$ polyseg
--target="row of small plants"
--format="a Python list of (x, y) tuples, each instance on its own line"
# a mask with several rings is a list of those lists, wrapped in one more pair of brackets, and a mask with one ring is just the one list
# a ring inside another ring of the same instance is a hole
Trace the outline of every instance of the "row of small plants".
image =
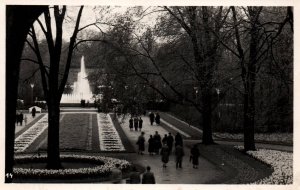
[(46, 113), (45, 116), (44, 116), (32, 126), (27, 130), (15, 139), (15, 143), (14, 146), (15, 152), (24, 152), (35, 140), (38, 137), (43, 133), (48, 126), (48, 116)]
[(109, 114), (99, 113), (98, 115), (97, 113), (98, 126), (99, 136), (100, 146), (100, 150), (105, 151), (125, 151), (125, 149), (120, 137), (118, 133), (113, 124)]
[[(247, 151), (246, 153), (250, 156), (272, 167), (273, 171), (272, 175), (255, 182), (254, 184), (292, 184), (293, 182), (293, 153), (275, 150), (265, 149), (259, 149), (255, 151)], [(239, 150), (243, 150), (245, 148), (242, 146), (236, 146), (235, 148)]]
[[(95, 156), (79, 155), (74, 154), (70, 155), (61, 155), (60, 157), (62, 162), (83, 162), (92, 163), (96, 165), (95, 167), (90, 167), (75, 169), (50, 169), (52, 170), (44, 169), (22, 168), (15, 167), (13, 171), (14, 176), (20, 178), (37, 178), (44, 179), (59, 178), (63, 177), (63, 179), (70, 179), (86, 177), (107, 177), (111, 173), (111, 169), (115, 167), (116, 164), (120, 164), (120, 168), (124, 171), (129, 169), (131, 164), (125, 160), (108, 157), (99, 156)], [(14, 158), (16, 163), (24, 163), (28, 162), (32, 163), (39, 162), (46, 162), (47, 157), (44, 155), (40, 156), (24, 155), (18, 155)]]

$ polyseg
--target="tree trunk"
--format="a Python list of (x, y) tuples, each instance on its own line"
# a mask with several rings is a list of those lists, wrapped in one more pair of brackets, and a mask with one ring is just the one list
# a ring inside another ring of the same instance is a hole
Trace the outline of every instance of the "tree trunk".
[(245, 90), (244, 101), (244, 147), (245, 151), (250, 150), (255, 150), (254, 130), (255, 124), (255, 97), (254, 93), (256, 81), (256, 66), (257, 60), (256, 60), (258, 52), (257, 51), (258, 42), (259, 38), (259, 33), (257, 25), (258, 21), (258, 19), (261, 9), (259, 8), (249, 8), (249, 13), (251, 21), (250, 40), (250, 45), (249, 62), (247, 66), (247, 72), (246, 79), (245, 84), (246, 82)]
[(250, 92), (244, 94), (244, 147), (245, 151), (251, 150), (255, 150), (254, 131), (254, 105), (248, 102), (255, 97), (252, 96), (252, 98)]
[(35, 20), (48, 6), (7, 6), (6, 9), (6, 61), (6, 113), (5, 144), (5, 183), (9, 183), (12, 182), (13, 176), (14, 152), (15, 127), (16, 109), (16, 103), (18, 88), (19, 71), (20, 65), (20, 60), (25, 40), (29, 30)]
[(59, 126), (60, 114), (59, 103), (55, 102), (55, 100), (52, 96), (48, 104), (48, 140), (47, 159), (47, 168), (50, 169), (58, 169), (62, 168), (60, 159), (59, 140)]
[(211, 122), (212, 116), (212, 108), (211, 95), (211, 91), (208, 86), (207, 88), (202, 88), (205, 89), (202, 93), (203, 110), (202, 111), (203, 130), (202, 143), (207, 145), (211, 144), (215, 144), (214, 143), (212, 136), (212, 126)]

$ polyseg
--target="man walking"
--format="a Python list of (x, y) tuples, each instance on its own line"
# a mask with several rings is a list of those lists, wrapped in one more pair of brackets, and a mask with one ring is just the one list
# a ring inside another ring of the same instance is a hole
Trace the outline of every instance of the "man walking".
[(172, 152), (172, 150), (174, 139), (171, 133), (170, 132), (167, 138), (167, 145), (169, 149), (170, 155)]
[(141, 117), (140, 118), (138, 122), (139, 131), (143, 130), (142, 129), (143, 121)]
[(130, 184), (140, 184), (141, 179), (140, 181), (140, 175), (135, 166), (132, 167), (132, 172), (130, 174), (130, 180), (129, 178)]
[(36, 114), (36, 109), (37, 108), (33, 107), (31, 112), (32, 114), (33, 119), (34, 118)]
[(21, 113), (20, 111), (19, 120), (21, 127), (24, 119), (24, 117), (22, 111)]
[(144, 155), (143, 154), (144, 149), (145, 151), (145, 143), (144, 132), (141, 132), (141, 134), (138, 138), (137, 144), (138, 146), (138, 154)]
[(111, 178), (113, 183), (116, 184), (121, 183), (122, 177), (122, 172), (119, 167), (120, 167), (120, 164), (115, 164), (115, 169), (114, 167), (111, 171)]
[(151, 127), (153, 125), (154, 119), (155, 117), (153, 112), (152, 111), (149, 115)]
[(147, 166), (146, 171), (143, 175), (142, 178), (142, 184), (154, 184), (156, 183), (155, 180), (154, 174), (149, 170), (151, 170), (150, 166)]
[(179, 144), (175, 147), (176, 164), (176, 169), (178, 168), (182, 168), (182, 160), (184, 155), (184, 151), (182, 146)]

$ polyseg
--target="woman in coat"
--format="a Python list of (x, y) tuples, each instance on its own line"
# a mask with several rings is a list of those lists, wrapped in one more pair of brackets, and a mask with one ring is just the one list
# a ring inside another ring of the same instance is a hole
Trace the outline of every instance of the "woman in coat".
[(160, 123), (160, 116), (157, 112), (155, 118), (155, 120), (156, 124), (159, 125)]
[(130, 172), (130, 176), (129, 180), (130, 184), (140, 184), (141, 180), (141, 179), (140, 175), (135, 166), (132, 167), (132, 172)]
[(181, 133), (177, 133), (175, 137), (175, 148), (178, 144), (179, 145), (183, 146), (183, 140), (180, 134)]
[(144, 142), (145, 144), (144, 132), (141, 132), (141, 134), (138, 138), (137, 144), (138, 146), (138, 154), (144, 155), (143, 154), (144, 149), (145, 151), (145, 147)]
[(167, 167), (166, 163), (167, 164), (169, 160), (169, 150), (167, 144), (164, 144), (161, 149), (162, 163), (163, 161), (163, 168), (166, 168)]
[(132, 116), (129, 120), (129, 126), (131, 132), (133, 129), (133, 121)]
[(154, 152), (157, 154), (159, 154), (159, 151), (162, 146), (161, 139), (161, 137), (158, 133), (158, 131), (155, 131), (155, 135), (153, 136), (154, 140)]
[(136, 116), (134, 119), (134, 125), (135, 131), (138, 131), (138, 126), (139, 120)]
[(199, 150), (196, 144), (192, 147), (191, 151), (191, 155), (192, 159), (193, 168), (196, 168), (194, 169), (198, 168), (199, 161), (198, 159), (200, 155)]
[(140, 117), (138, 121), (139, 132), (140, 131), (142, 130), (143, 121), (141, 117)]
[(154, 139), (152, 135), (150, 135), (150, 137), (148, 141), (148, 151), (150, 155), (153, 155), (154, 151), (155, 143)]

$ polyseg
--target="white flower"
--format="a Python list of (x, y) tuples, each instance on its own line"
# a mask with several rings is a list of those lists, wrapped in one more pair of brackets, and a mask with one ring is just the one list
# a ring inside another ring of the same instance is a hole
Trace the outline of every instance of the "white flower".
[[(293, 182), (293, 153), (281, 151), (265, 149), (260, 149), (256, 151), (247, 151), (246, 153), (254, 158), (255, 158), (263, 162), (272, 167), (274, 171), (271, 176), (267, 177), (256, 182), (254, 183), (257, 184), (292, 184)], [(241, 150), (244, 148), (240, 146), (239, 146), (234, 148)]]
[(26, 150), (35, 140), (38, 137), (43, 133), (48, 126), (48, 122), (47, 124), (48, 119), (48, 115), (46, 113), (45, 116), (42, 118), (32, 126), (26, 131), (15, 139), (15, 144), (14, 146), (15, 152), (22, 152)]
[(108, 114), (101, 113), (97, 115), (98, 125), (99, 136), (100, 146), (100, 150), (107, 151), (125, 151), (124, 145), (123, 144), (120, 138), (118, 133), (113, 124), (111, 118), (109, 114)]
[[(13, 172), (15, 176), (24, 177), (39, 177), (43, 178), (48, 177), (80, 177), (105, 176), (110, 174), (111, 169), (115, 167), (115, 164), (120, 164), (120, 169), (128, 169), (131, 164), (125, 160), (108, 157), (97, 156), (75, 155), (61, 155), (61, 160), (70, 160), (91, 161), (99, 164), (95, 167), (88, 168), (70, 169), (56, 169), (51, 170), (43, 169), (19, 168), (13, 168)], [(38, 161), (44, 161), (48, 158), (44, 155), (39, 157), (30, 155), (19, 155), (15, 157), (15, 161), (24, 161), (22, 162), (31, 161), (31, 162)]]

